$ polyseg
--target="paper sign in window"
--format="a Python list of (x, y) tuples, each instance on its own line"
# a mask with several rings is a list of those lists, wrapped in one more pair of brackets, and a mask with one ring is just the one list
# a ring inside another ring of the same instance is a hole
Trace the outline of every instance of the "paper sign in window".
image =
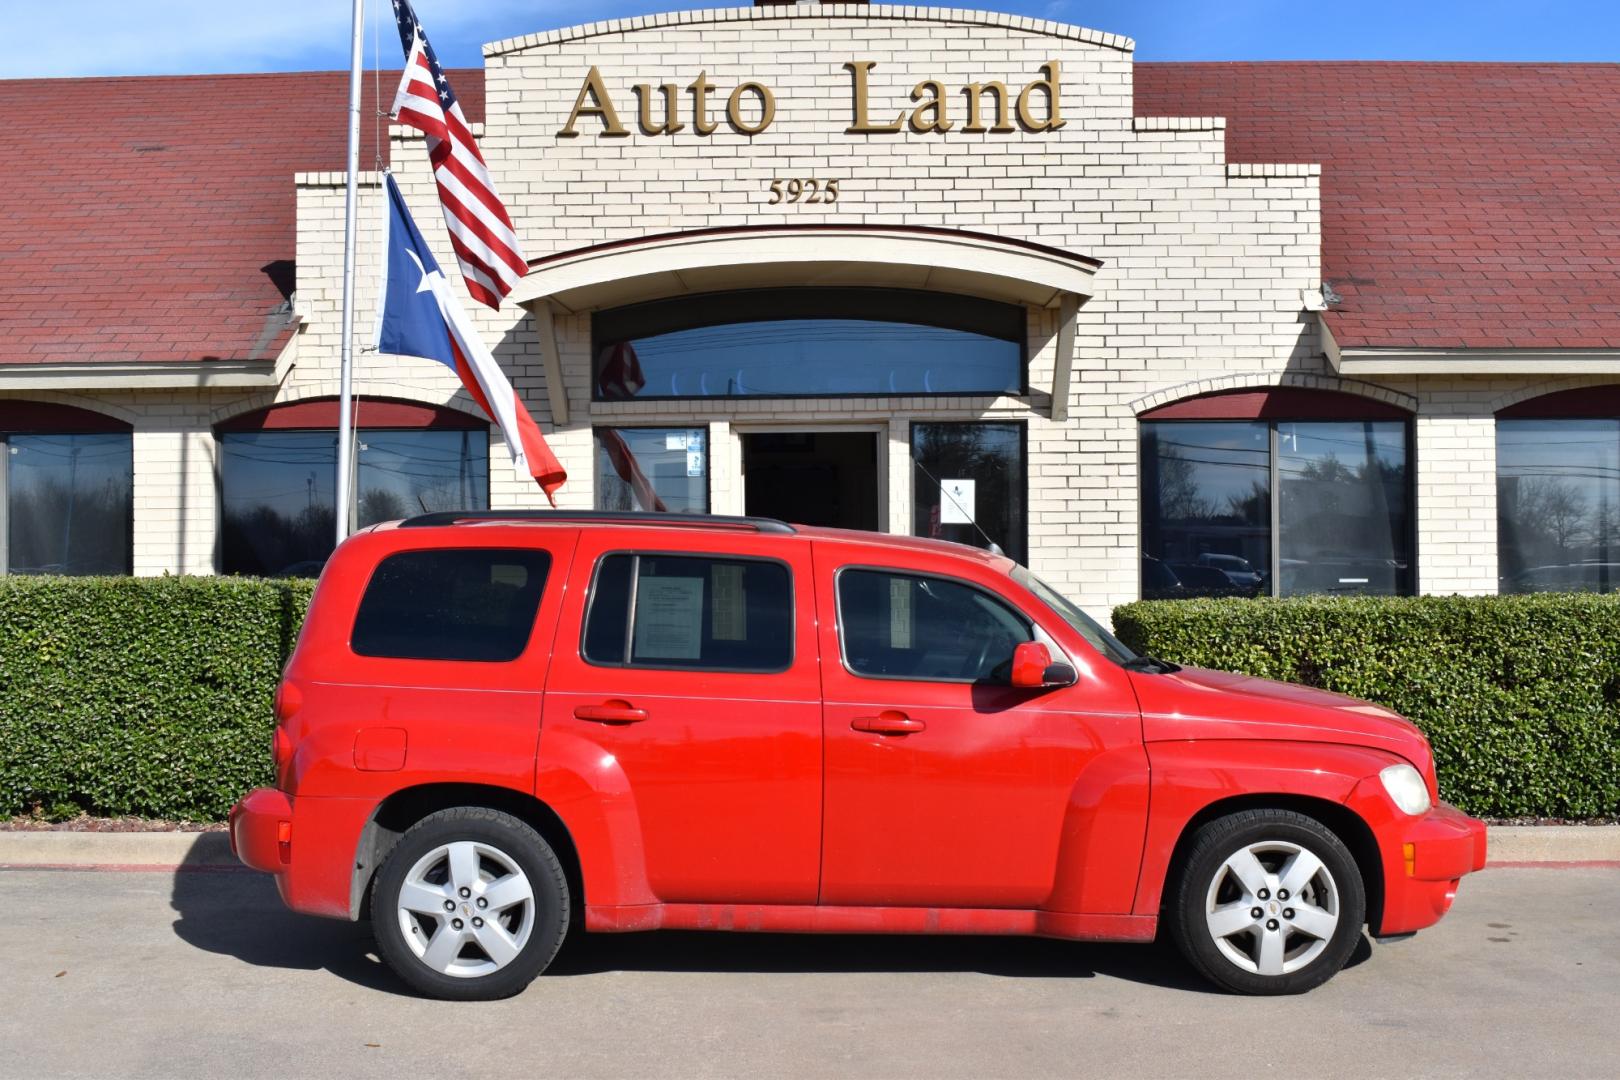
[(912, 647), (912, 583), (910, 579), (892, 576), (889, 580), (889, 648), (900, 649), (908, 649)]
[(638, 660), (659, 659), (697, 660), (701, 658), (703, 580), (696, 577), (651, 577), (643, 575), (638, 581), (635, 605), (634, 658)]
[(747, 636), (746, 613), (746, 600), (744, 588), (744, 566), (736, 564), (717, 563), (711, 567), (712, 597), (712, 636), (717, 641), (744, 641)]
[(976, 519), (976, 481), (972, 479), (945, 479), (941, 481), (942, 493), (940, 521), (945, 524), (972, 524)]

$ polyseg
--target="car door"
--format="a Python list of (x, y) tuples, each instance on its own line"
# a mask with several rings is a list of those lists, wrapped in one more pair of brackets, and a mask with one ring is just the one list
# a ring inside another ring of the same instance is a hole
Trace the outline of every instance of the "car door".
[(821, 820), (821, 719), (809, 545), (803, 539), (694, 530), (583, 529), (569, 589), (586, 602), (570, 604), (559, 631), (546, 697), (540, 756), (546, 761), (548, 742), (587, 740), (602, 774), (591, 779), (603, 798), (630, 800), (639, 829), (639, 854), (652, 895), (665, 903), (815, 903), (818, 885)]
[[(1008, 578), (985, 565), (941, 558), (936, 566), (883, 558), (880, 549), (852, 550), (819, 542), (816, 547), (818, 605), (836, 616), (822, 621), (825, 753), (825, 826), (821, 902), (830, 905), (1035, 908), (1052, 900), (1060, 849), (1087, 808), (1075, 805), (1078, 781), (1089, 765), (1117, 748), (1130, 754), (1135, 784), (1146, 785), (1138, 714), (1126, 680), (1092, 679), (1093, 665), (1080, 662), (1081, 680), (1069, 688), (1041, 690), (1014, 689), (996, 677), (1019, 640), (1042, 640), (1059, 656), (1077, 652), (1071, 637), (1068, 649), (999, 590)], [(1135, 865), (1102, 868), (1134, 882)], [(1137, 852), (1145, 800), (1133, 822)], [(1060, 900), (1082, 896), (1072, 880)]]

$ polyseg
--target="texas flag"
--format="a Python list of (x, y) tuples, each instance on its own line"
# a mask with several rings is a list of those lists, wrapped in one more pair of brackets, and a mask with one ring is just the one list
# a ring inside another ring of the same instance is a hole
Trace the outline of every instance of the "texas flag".
[(554, 492), (566, 481), (566, 474), (490, 351), (485, 347), (418, 230), (391, 174), (384, 174), (387, 197), (386, 239), (381, 299), (375, 345), (382, 352), (436, 360), (453, 369), (472, 398), (500, 427), (518, 470), (533, 476), (555, 507)]

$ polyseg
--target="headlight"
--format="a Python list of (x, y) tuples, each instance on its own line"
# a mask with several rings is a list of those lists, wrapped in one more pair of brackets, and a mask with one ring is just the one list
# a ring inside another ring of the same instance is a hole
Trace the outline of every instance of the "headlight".
[(1384, 787), (1399, 809), (1409, 815), (1419, 815), (1429, 810), (1432, 804), (1427, 787), (1420, 773), (1412, 765), (1403, 763), (1390, 766), (1382, 770), (1379, 775)]

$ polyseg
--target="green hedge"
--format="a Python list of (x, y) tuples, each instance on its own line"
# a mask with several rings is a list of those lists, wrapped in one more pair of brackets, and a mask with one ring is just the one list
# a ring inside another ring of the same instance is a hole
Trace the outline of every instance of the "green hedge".
[(272, 694), (314, 588), (311, 581), (269, 581), (223, 578), (76, 578), (2, 577), (0, 581), (0, 815), (42, 810), (55, 818), (77, 812), (200, 820), (220, 820), (241, 792), (271, 780)]
[(1116, 634), (1135, 649), (1178, 663), (1308, 684), (1376, 702), (1401, 713), (1422, 728), (1434, 745), (1442, 794), (1467, 811), (1484, 816), (1603, 817), (1620, 813), (1620, 596), (1544, 594), (1512, 597), (1330, 598), (1158, 601), (1124, 605), (1113, 612)]

